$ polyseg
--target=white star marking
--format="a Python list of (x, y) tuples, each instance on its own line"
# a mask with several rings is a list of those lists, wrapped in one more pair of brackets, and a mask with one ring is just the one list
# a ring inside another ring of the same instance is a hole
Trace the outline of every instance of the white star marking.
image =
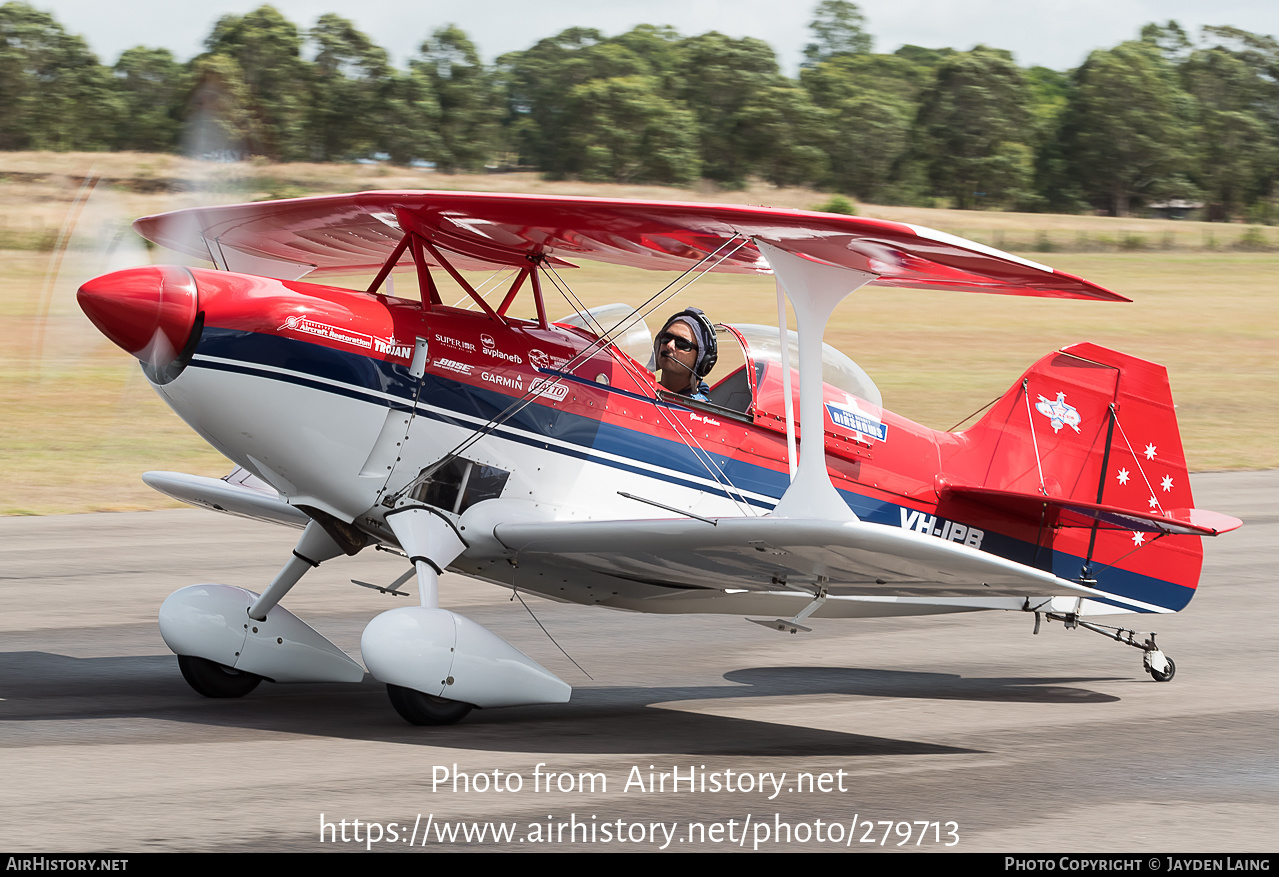
[(1149, 504), (1150, 508), (1157, 508), (1159, 505), (1157, 498), (1153, 495), (1149, 498)]
[(1157, 455), (1156, 450), (1156, 446), (1152, 444), (1148, 444), (1145, 449), (1144, 453), (1147, 459), (1150, 460), (1154, 458)]
[(1161, 482), (1162, 489), (1166, 492), (1170, 491), (1173, 485), (1173, 480), (1171, 476), (1164, 476)]
[(1120, 469), (1117, 474), (1117, 479), (1121, 485), (1126, 485), (1129, 479), (1129, 472), (1125, 469)]
[(1144, 542), (1144, 534), (1140, 532), (1133, 532), (1133, 541), (1135, 546), (1141, 546)]

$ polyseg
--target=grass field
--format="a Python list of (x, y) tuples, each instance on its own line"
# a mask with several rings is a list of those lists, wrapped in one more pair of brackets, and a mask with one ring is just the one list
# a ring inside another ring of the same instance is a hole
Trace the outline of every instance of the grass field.
[[(1030, 363), (1051, 349), (1076, 341), (1091, 340), (1168, 366), (1191, 469), (1279, 467), (1279, 254), (1226, 248), (1246, 232), (1243, 227), (1162, 221), (983, 213), (860, 205), (861, 214), (914, 222), (1005, 246), (1134, 298), (1133, 304), (1101, 304), (903, 290), (863, 290), (839, 307), (826, 339), (850, 354), (879, 382), (887, 407), (930, 426), (947, 428), (1009, 387)], [(170, 503), (141, 484), (138, 474), (153, 467), (221, 476), (230, 465), (201, 442), (151, 392), (133, 360), (100, 338), (74, 306), (74, 286), (94, 272), (73, 249), (60, 262), (48, 241), (56, 241), (85, 173), (104, 176), (81, 225), (111, 217), (131, 217), (193, 203), (373, 188), (446, 188), (714, 201), (812, 207), (827, 195), (759, 186), (737, 192), (545, 182), (524, 174), (452, 177), (372, 166), (256, 165), (210, 166), (166, 156), (0, 153), (0, 515), (162, 508)], [(705, 277), (661, 312), (696, 303), (718, 320), (774, 323), (775, 309), (772, 278)], [(564, 276), (588, 304), (642, 300), (667, 281), (666, 275), (589, 265)], [(1111, 244), (1139, 235), (1145, 249)], [(568, 304), (549, 303), (552, 314), (568, 313)]]

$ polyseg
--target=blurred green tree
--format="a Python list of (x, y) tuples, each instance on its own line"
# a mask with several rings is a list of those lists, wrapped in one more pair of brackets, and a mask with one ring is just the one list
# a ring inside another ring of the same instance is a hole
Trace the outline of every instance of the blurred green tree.
[(954, 54), (942, 60), (935, 70), (933, 82), (923, 89), (912, 132), (912, 152), (924, 167), (934, 188), (952, 199), (957, 208), (1006, 207), (1024, 197), (1030, 189), (1033, 169), (1030, 102), (1031, 96), (1024, 74), (1006, 51), (979, 46), (968, 52)]

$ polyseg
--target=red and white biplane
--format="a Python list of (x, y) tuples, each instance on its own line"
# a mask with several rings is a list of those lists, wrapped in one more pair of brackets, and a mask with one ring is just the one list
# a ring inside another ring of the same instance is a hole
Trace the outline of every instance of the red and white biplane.
[[(404, 718), (419, 725), (457, 722), (470, 708), (566, 701), (570, 686), (483, 627), (438, 605), (437, 578), (444, 569), (563, 601), (646, 612), (750, 615), (766, 626), (795, 633), (812, 619), (1012, 610), (1087, 627), (1143, 650), (1145, 669), (1157, 680), (1171, 679), (1175, 667), (1149, 637), (1090, 621), (1095, 615), (1178, 612), (1193, 597), (1202, 561), (1201, 538), (1240, 526), (1234, 518), (1195, 509), (1164, 368), (1090, 343), (1067, 347), (1036, 362), (976, 424), (961, 432), (937, 432), (884, 410), (876, 386), (854, 362), (821, 342), (835, 304), (864, 284), (1124, 302), (1122, 297), (1074, 276), (943, 233), (895, 222), (759, 207), (443, 192), (374, 192), (187, 210), (139, 219), (134, 228), (154, 243), (213, 262), (216, 270), (157, 265), (114, 272), (83, 284), (78, 301), (99, 330), (138, 359), (155, 390), (200, 435), (237, 465), (226, 479), (148, 472), (148, 484), (195, 505), (302, 528), (296, 550), (261, 594), (212, 583), (177, 590), (160, 609), (161, 631), (192, 687), (209, 697), (241, 696), (261, 681), (359, 681), (366, 669), (278, 603), (311, 566), (376, 545), (403, 553), (411, 566), (388, 590), (416, 575), (421, 605), (382, 612), (362, 633), (361, 658)], [(543, 289), (582, 258), (667, 272), (775, 274), (781, 327), (716, 326), (720, 348), (739, 346), (741, 365), (718, 379), (705, 402), (666, 392), (645, 367), (653, 343), (641, 311), (616, 305), (549, 320)], [(487, 301), (466, 278), (467, 270), (511, 269), (509, 286)], [(395, 297), (390, 279), (394, 270), (416, 272), (421, 300)], [(314, 277), (374, 274), (364, 292), (317, 283)], [(466, 292), (470, 308), (445, 305), (438, 285), (446, 273)], [(798, 333), (786, 330), (783, 292), (793, 307)], [(530, 319), (511, 315), (518, 300)]]

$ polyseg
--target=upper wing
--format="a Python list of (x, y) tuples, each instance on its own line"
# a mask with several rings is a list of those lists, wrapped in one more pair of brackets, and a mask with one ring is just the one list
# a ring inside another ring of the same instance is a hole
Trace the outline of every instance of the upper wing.
[[(742, 273), (770, 273), (769, 265), (751, 240), (759, 238), (806, 257), (878, 275), (875, 284), (1038, 296), (1126, 301), (1123, 297), (1073, 275), (945, 233), (903, 223), (794, 210), (732, 205), (479, 193), (405, 191), (350, 194), (193, 209), (141, 218), (133, 226), (146, 239), (194, 257), (215, 259), (233, 270), (279, 277), (377, 271), (407, 232), (416, 232), (447, 252), (457, 268), (527, 267), (533, 255), (555, 260), (588, 259), (641, 268), (683, 271), (722, 247), (725, 254), (745, 241), (712, 270)], [(399, 263), (410, 265), (413, 257), (405, 251)]]
[(521, 568), (532, 565), (550, 572), (556, 569), (666, 587), (774, 591), (781, 587), (810, 589), (825, 585), (831, 594), (945, 598), (1022, 596), (1033, 593), (1063, 593), (1116, 599), (1111, 595), (1057, 577), (1052, 574), (958, 544), (875, 523), (762, 517), (720, 519), (712, 522), (691, 519), (523, 522), (499, 523), (492, 530), (498, 541), (514, 554)]

